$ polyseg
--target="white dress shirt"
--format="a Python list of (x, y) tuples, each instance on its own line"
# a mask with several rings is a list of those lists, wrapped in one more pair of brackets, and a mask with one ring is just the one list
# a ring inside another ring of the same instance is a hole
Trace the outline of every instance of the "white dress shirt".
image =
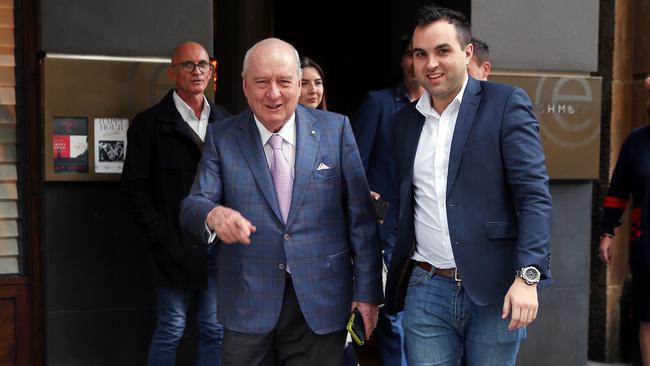
[(203, 142), (206, 134), (210, 112), (210, 106), (205, 96), (204, 96), (204, 103), (200, 118), (197, 118), (192, 108), (179, 97), (175, 90), (173, 93), (173, 98), (175, 106), (182, 118), (192, 129), (199, 137)]
[(430, 94), (425, 91), (416, 105), (416, 109), (426, 118), (419, 140), (414, 161), (413, 180), (414, 202), (414, 220), (416, 247), (412, 259), (422, 262), (428, 262), (436, 268), (446, 269), (456, 267), (450, 240), (446, 208), (446, 196), (449, 160), (453, 135), (463, 94), (468, 81), (467, 76), (461, 89), (444, 111), (440, 114), (432, 107)]

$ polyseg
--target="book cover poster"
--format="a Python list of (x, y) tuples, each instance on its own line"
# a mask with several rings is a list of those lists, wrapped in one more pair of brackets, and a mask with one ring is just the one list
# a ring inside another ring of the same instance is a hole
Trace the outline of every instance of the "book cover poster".
[(122, 118), (96, 118), (94, 121), (95, 162), (95, 173), (114, 173), (121, 174), (126, 152), (127, 138), (127, 131), (129, 124), (128, 119)]
[(88, 131), (87, 118), (81, 117), (53, 117), (53, 134), (52, 138), (53, 158), (54, 173), (88, 173)]

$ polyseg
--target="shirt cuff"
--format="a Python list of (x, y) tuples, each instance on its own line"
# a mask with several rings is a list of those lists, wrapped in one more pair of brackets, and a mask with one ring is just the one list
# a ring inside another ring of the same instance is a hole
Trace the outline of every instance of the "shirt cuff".
[(207, 237), (207, 244), (209, 245), (213, 244), (213, 242), (216, 237), (216, 233), (210, 230), (207, 224), (208, 223), (204, 223), (206, 231)]

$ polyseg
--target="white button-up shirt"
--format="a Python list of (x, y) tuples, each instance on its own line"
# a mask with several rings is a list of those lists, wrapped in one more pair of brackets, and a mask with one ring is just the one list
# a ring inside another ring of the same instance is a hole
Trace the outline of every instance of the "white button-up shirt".
[(413, 178), (414, 202), (414, 220), (416, 247), (412, 260), (431, 263), (434, 267), (443, 269), (456, 267), (450, 240), (446, 208), (446, 196), (449, 160), (453, 135), (464, 91), (468, 81), (466, 77), (461, 90), (441, 114), (435, 111), (431, 103), (431, 96), (425, 91), (416, 105), (416, 109), (426, 118), (419, 140), (414, 162)]
[(209, 120), (210, 111), (210, 107), (209, 103), (205, 97), (203, 107), (200, 118), (197, 118), (192, 108), (179, 97), (175, 90), (173, 93), (173, 98), (175, 106), (182, 118), (192, 129), (199, 137), (203, 142), (205, 137)]

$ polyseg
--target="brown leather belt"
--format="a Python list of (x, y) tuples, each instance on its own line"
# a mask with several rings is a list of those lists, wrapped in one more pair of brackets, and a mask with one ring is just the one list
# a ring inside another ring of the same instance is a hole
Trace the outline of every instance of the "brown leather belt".
[(459, 273), (456, 268), (445, 269), (435, 268), (430, 264), (426, 262), (422, 262), (416, 261), (416, 265), (421, 268), (428, 272), (432, 272), (432, 269), (434, 274), (453, 279), (458, 282), (461, 282), (461, 278)]

